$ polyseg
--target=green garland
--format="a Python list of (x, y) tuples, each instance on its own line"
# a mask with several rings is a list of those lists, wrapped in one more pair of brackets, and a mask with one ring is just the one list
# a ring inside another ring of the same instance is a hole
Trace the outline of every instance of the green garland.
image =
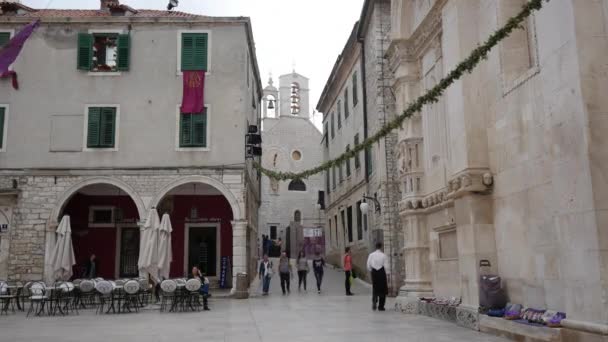
[(473, 50), (470, 55), (450, 72), (434, 87), (425, 94), (421, 96), (413, 103), (400, 115), (392, 121), (384, 125), (378, 132), (364, 140), (361, 144), (357, 145), (351, 150), (347, 151), (336, 158), (328, 161), (316, 167), (296, 173), (292, 172), (280, 172), (269, 170), (263, 167), (257, 162), (253, 162), (254, 167), (263, 174), (272, 179), (282, 181), (297, 179), (305, 179), (311, 176), (338, 166), (350, 159), (355, 157), (359, 152), (369, 148), (392, 131), (401, 127), (403, 122), (417, 112), (421, 111), (424, 105), (438, 102), (445, 90), (466, 73), (470, 73), (481, 61), (486, 59), (490, 51), (494, 47), (502, 40), (509, 36), (515, 29), (522, 28), (521, 24), (535, 11), (541, 10), (543, 3), (551, 0), (531, 0), (525, 4), (517, 15), (509, 19), (503, 27), (496, 31), (480, 46)]

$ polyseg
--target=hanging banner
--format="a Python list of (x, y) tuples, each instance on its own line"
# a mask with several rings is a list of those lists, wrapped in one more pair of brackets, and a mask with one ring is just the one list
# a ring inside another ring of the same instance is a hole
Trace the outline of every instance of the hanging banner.
[(204, 89), (205, 71), (183, 71), (183, 96), (182, 100), (181, 113), (202, 113), (204, 109)]
[(222, 256), (221, 259), (220, 284), (220, 288), (226, 288), (227, 286), (227, 280), (228, 264), (228, 260), (229, 260), (227, 256)]

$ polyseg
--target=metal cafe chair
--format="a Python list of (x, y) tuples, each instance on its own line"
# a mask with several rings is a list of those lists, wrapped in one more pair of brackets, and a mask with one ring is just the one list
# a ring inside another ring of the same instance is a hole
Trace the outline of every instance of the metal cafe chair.
[(55, 286), (55, 309), (53, 313), (54, 314), (58, 311), (63, 315), (69, 315), (70, 311), (71, 310), (79, 314), (78, 310), (78, 306), (76, 300), (76, 293), (74, 284), (70, 282), (63, 282)]
[(129, 280), (123, 285), (124, 299), (124, 309), (131, 313), (131, 308), (134, 308), (137, 313), (139, 310), (139, 297), (140, 285), (137, 280)]
[(77, 291), (77, 298), (76, 302), (81, 308), (86, 309), (88, 305), (94, 306), (97, 295), (95, 291), (95, 283), (93, 280), (85, 279), (80, 282)]
[(140, 278), (138, 281), (140, 285), (139, 298), (141, 308), (142, 307), (146, 306), (149, 302), (151, 298), (151, 286), (147, 278)]
[(99, 314), (103, 313), (106, 303), (111, 303), (112, 299), (112, 293), (115, 287), (108, 281), (100, 281), (95, 283), (95, 288), (98, 294), (99, 301), (99, 305), (96, 312)]
[(14, 293), (12, 295), (7, 282), (0, 281), (0, 315), (3, 313), (8, 314), (9, 307), (11, 307), (13, 313), (15, 312), (15, 308), (14, 308), (17, 297)]
[(38, 316), (43, 312), (48, 299), (46, 285), (42, 282), (32, 282), (34, 283), (29, 283), (29, 287), (26, 285), (29, 295), (30, 307), (26, 315), (28, 318), (30, 314), (33, 313)]
[(167, 311), (167, 305), (170, 304), (170, 311), (173, 311), (176, 303), (175, 296), (176, 296), (177, 284), (174, 280), (163, 280), (160, 285), (161, 291), (161, 309), (160, 307), (161, 312)]
[(187, 292), (187, 298), (186, 302), (189, 309), (193, 311), (200, 311), (201, 306), (200, 298), (200, 294), (199, 292), (202, 285), (201, 281), (198, 279), (191, 279), (186, 282), (185, 289)]

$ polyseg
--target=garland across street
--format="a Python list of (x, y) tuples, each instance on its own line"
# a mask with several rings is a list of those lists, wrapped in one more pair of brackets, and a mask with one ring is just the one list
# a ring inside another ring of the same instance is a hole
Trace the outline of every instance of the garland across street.
[(350, 159), (355, 157), (357, 153), (369, 148), (392, 131), (399, 128), (405, 120), (421, 110), (425, 105), (437, 102), (447, 88), (462, 77), (466, 73), (470, 73), (482, 60), (486, 59), (490, 51), (502, 40), (508, 37), (514, 30), (522, 28), (521, 24), (535, 11), (541, 10), (543, 3), (551, 0), (531, 0), (525, 4), (517, 15), (509, 19), (505, 25), (496, 31), (480, 46), (473, 50), (469, 56), (461, 62), (450, 72), (434, 87), (425, 94), (419, 97), (401, 114), (392, 121), (386, 124), (377, 132), (372, 136), (367, 138), (360, 144), (336, 158), (328, 161), (316, 167), (296, 173), (275, 171), (264, 168), (256, 161), (253, 162), (254, 167), (262, 173), (271, 179), (282, 181), (297, 179), (305, 179), (311, 176), (338, 166)]

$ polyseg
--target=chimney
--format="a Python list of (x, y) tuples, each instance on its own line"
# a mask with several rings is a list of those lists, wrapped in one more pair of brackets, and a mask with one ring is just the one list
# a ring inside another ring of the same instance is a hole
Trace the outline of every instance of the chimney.
[(105, 11), (109, 11), (108, 5), (111, 4), (119, 5), (119, 0), (100, 0), (100, 10)]

